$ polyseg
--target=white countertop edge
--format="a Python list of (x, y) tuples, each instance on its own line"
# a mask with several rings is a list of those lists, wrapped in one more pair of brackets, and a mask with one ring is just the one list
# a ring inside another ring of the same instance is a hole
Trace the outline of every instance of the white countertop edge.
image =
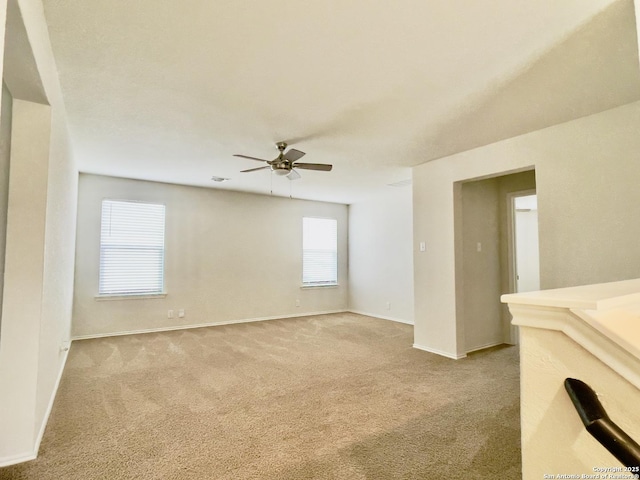
[(613, 335), (601, 326), (596, 327), (593, 323), (598, 321), (585, 321), (586, 312), (574, 311), (569, 309), (549, 307), (537, 307), (533, 305), (513, 305), (510, 309), (514, 317), (512, 323), (518, 326), (558, 331), (570, 338), (635, 386), (640, 389), (640, 350), (627, 342), (619, 342), (619, 335)]
[(572, 310), (572, 313), (578, 317), (618, 345), (636, 357), (640, 359), (640, 322), (637, 317), (624, 310), (609, 311), (604, 313), (598, 311), (580, 310)]
[(633, 304), (640, 304), (640, 279), (623, 281), (539, 291), (513, 294), (506, 294), (501, 296), (501, 302), (517, 305), (545, 306), (549, 307), (601, 311)]

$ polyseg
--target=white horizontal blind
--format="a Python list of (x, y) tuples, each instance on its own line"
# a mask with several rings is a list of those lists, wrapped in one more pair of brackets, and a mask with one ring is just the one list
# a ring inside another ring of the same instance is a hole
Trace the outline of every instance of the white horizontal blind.
[(337, 285), (337, 219), (303, 217), (303, 285)]
[(103, 200), (101, 229), (99, 295), (141, 295), (162, 293), (163, 289), (164, 254), (165, 205), (111, 200)]

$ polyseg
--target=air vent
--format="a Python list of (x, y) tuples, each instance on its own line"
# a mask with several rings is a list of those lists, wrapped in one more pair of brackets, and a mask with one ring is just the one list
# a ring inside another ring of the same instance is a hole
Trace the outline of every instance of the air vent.
[(407, 179), (393, 183), (387, 184), (388, 186), (397, 187), (403, 187), (412, 185), (412, 179)]

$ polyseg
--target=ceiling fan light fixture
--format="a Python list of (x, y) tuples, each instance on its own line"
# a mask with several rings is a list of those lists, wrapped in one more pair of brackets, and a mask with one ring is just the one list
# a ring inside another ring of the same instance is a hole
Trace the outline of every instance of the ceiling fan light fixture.
[(286, 142), (279, 142), (276, 145), (280, 153), (274, 160), (267, 160), (251, 156), (239, 154), (234, 154), (233, 156), (252, 160), (262, 162), (267, 165), (260, 167), (240, 171), (244, 173), (257, 171), (265, 169), (269, 169), (279, 176), (286, 176), (290, 180), (296, 180), (302, 178), (296, 169), (298, 168), (306, 170), (327, 171), (332, 171), (332, 165), (328, 164), (308, 163), (297, 163), (299, 159), (303, 157), (305, 153), (296, 149), (291, 148), (285, 153), (287, 146)]

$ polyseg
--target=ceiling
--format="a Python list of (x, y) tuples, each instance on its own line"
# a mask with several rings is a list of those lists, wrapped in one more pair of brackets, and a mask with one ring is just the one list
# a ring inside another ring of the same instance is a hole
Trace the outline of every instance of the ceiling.
[[(72, 141), (80, 170), (85, 172), (165, 182), (262, 193), (352, 204), (411, 177), (411, 166), (597, 112), (640, 99), (637, 43), (633, 0), (405, 0), (389, 1), (353, 0), (298, 1), (184, 0), (43, 0), (66, 106)], [(238, 173), (261, 164), (231, 156), (237, 153), (268, 159), (277, 157), (277, 141), (285, 141), (308, 154), (300, 161), (334, 164), (333, 172), (301, 171), (302, 178), (293, 182), (265, 171)], [(231, 179), (223, 184), (211, 181), (212, 175)]]

